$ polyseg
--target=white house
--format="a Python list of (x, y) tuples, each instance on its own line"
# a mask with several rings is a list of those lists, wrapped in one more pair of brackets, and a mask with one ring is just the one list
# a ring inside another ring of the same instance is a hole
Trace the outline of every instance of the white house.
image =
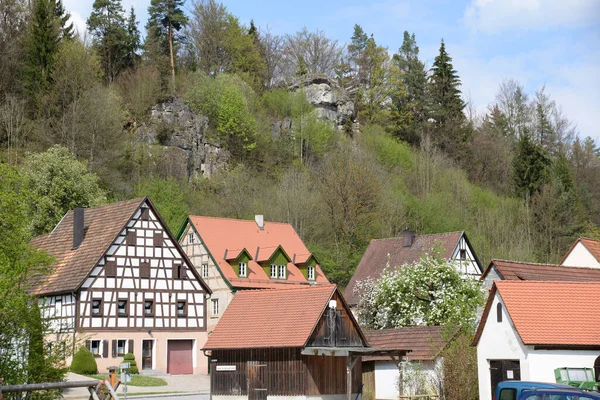
[(504, 380), (519, 380), (549, 382), (555, 382), (555, 369), (565, 367), (585, 367), (592, 368), (600, 362), (600, 322), (597, 301), (600, 290), (600, 282), (522, 281), (495, 281), (492, 287), (483, 314), (482, 319), (477, 329), (473, 343), (477, 348), (479, 390), (480, 400), (490, 400), (497, 384)]
[(574, 242), (561, 261), (561, 265), (566, 266), (580, 266), (600, 269), (600, 241), (598, 241), (586, 238), (580, 238)]

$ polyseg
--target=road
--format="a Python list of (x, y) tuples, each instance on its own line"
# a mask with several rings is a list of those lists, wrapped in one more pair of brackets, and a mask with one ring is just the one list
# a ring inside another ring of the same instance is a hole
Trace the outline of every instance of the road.
[[(142, 399), (155, 400), (159, 399), (164, 400), (209, 400), (210, 397), (209, 394), (205, 394), (183, 395), (178, 395), (174, 394), (172, 395), (166, 394), (163, 396), (159, 396), (155, 395), (151, 395), (146, 397), (140, 396), (136, 396), (131, 399), (139, 400)], [(123, 399), (123, 395), (119, 395), (119, 399)]]

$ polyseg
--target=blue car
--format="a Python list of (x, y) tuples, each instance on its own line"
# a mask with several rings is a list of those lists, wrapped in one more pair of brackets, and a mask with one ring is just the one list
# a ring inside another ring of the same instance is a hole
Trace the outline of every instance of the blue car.
[(572, 387), (567, 385), (554, 383), (537, 382), (525, 381), (510, 380), (506, 381), (503, 381), (498, 384), (494, 393), (494, 400), (518, 400), (522, 392), (526, 390), (541, 389), (550, 389), (554, 388), (561, 389), (573, 389)]
[(600, 400), (600, 393), (583, 391), (576, 388), (567, 389), (561, 388), (557, 388), (553, 389), (524, 389), (518, 398), (518, 400)]

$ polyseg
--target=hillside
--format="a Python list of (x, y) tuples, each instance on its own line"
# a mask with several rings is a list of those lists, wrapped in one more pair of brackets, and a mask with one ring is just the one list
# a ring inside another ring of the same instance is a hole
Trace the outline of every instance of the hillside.
[[(407, 226), (421, 233), (465, 230), (483, 264), (494, 258), (554, 263), (577, 236), (600, 237), (600, 161), (594, 140), (578, 138), (574, 125), (542, 88), (530, 97), (516, 81), (505, 81), (486, 114), (474, 115), (461, 97), (459, 71), (455, 71), (442, 41), (438, 58), (429, 71), (420, 60), (415, 37), (406, 32), (400, 49), (392, 57), (357, 25), (349, 46), (342, 47), (319, 32), (303, 31), (280, 37), (241, 24), (226, 8), (212, 1), (195, 3), (186, 31), (179, 32), (172, 54), (160, 16), (151, 13), (143, 46), (134, 20), (116, 22), (124, 36), (107, 37), (97, 20), (87, 20), (93, 41), (86, 45), (68, 30), (60, 13), (22, 7), (11, 11), (19, 47), (2, 40), (0, 48), (12, 60), (0, 70), (0, 158), (3, 167), (13, 166), (34, 185), (32, 233), (46, 233), (73, 205), (89, 205), (150, 195), (174, 232), (187, 214), (248, 218), (263, 213), (266, 220), (290, 222), (317, 257), (331, 280), (345, 286), (370, 239), (399, 235)], [(49, 179), (64, 165), (72, 165), (63, 175), (72, 178), (77, 189), (65, 190), (67, 179)], [(47, 34), (25, 26), (29, 18)], [(218, 39), (218, 50), (209, 45)], [(52, 57), (41, 57), (40, 48)]]

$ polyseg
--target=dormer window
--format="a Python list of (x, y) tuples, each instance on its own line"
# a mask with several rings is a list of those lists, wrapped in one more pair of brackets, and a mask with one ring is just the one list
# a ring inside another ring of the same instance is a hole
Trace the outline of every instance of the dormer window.
[(277, 265), (275, 264), (271, 264), (270, 268), (270, 272), (271, 272), (270, 276), (272, 279), (276, 279), (278, 275), (277, 274)]
[(286, 277), (286, 265), (279, 265), (279, 279), (285, 279)]
[(240, 262), (239, 265), (239, 276), (242, 277), (246, 277), (247, 275), (247, 263), (245, 262)]
[(307, 272), (307, 276), (308, 280), (315, 280), (315, 267), (313, 266), (308, 266)]

